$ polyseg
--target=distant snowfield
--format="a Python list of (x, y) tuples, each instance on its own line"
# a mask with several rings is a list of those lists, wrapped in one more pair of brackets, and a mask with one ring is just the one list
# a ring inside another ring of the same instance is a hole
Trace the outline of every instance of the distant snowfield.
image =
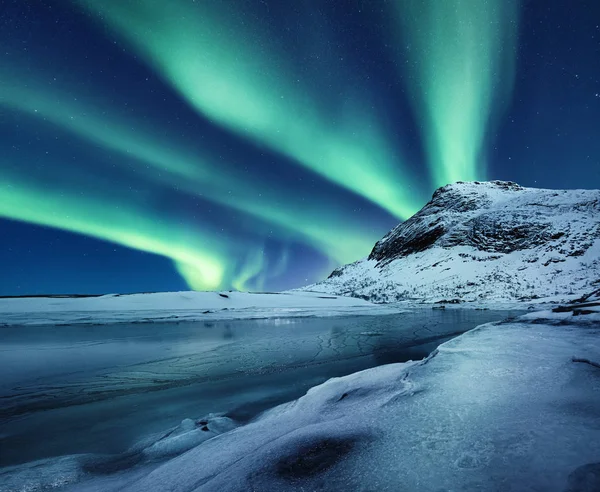
[(13, 298), (0, 299), (0, 325), (102, 324), (128, 322), (156, 322), (262, 318), (277, 317), (357, 315), (390, 314), (402, 311), (397, 307), (377, 305), (362, 299), (308, 292), (262, 293), (222, 292), (191, 292), (178, 292), (120, 295), (108, 295), (96, 297), (71, 298), (51, 297)]
[[(308, 391), (301, 399), (274, 408), (243, 427), (209, 416), (201, 421), (186, 420), (166, 435), (140, 443), (135, 453), (167, 455), (171, 449), (189, 450), (164, 463), (128, 469), (126, 458), (104, 462), (86, 455), (57, 458), (0, 471), (0, 483), (12, 490), (39, 490), (45, 486), (67, 485), (68, 491), (161, 492), (316, 490), (522, 491), (529, 490), (582, 492), (600, 490), (600, 312), (597, 295), (588, 306), (564, 313), (546, 312), (532, 313), (508, 322), (485, 324), (443, 344), (425, 360), (382, 366), (328, 381)], [(106, 476), (106, 467), (114, 467), (115, 473)]]

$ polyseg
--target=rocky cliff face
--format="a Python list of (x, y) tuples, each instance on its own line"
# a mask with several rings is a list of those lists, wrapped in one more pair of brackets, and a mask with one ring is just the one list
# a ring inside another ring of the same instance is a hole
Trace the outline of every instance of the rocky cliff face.
[(368, 258), (337, 269), (324, 281), (305, 288), (309, 290), (361, 297), (376, 301), (389, 302), (410, 299), (428, 302), (500, 300), (567, 299), (572, 293), (597, 289), (600, 277), (600, 190), (547, 190), (522, 187), (512, 182), (483, 182), (458, 183), (438, 189), (430, 201), (415, 215), (392, 230), (376, 244)]

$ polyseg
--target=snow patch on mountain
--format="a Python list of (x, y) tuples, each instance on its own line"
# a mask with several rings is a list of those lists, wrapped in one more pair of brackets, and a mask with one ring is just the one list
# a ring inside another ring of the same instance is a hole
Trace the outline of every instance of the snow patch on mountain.
[(376, 302), (394, 302), (408, 300), (424, 302), (515, 301), (558, 302), (576, 298), (575, 292), (590, 291), (600, 288), (600, 190), (555, 190), (527, 188), (508, 181), (453, 183), (437, 190), (430, 201), (415, 215), (392, 230), (375, 245), (369, 257), (337, 269), (324, 281), (308, 286), (304, 290), (359, 297)]

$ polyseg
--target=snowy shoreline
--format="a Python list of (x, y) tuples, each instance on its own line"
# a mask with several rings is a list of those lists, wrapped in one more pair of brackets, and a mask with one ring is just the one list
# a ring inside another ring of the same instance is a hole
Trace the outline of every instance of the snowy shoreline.
[[(0, 471), (0, 482), (15, 490), (35, 490), (44, 484), (66, 485), (68, 491), (172, 491), (185, 492), (221, 490), (318, 490), (326, 484), (329, 490), (361, 490), (370, 487), (380, 490), (398, 490), (398, 476), (407, 490), (445, 490), (450, 486), (464, 490), (597, 490), (600, 485), (600, 433), (593, 408), (600, 408), (600, 381), (597, 376), (600, 359), (600, 306), (594, 305), (557, 312), (551, 310), (532, 312), (513, 320), (484, 324), (439, 346), (427, 359), (386, 365), (330, 380), (309, 390), (305, 396), (272, 409), (242, 427), (230, 421), (222, 431), (211, 429), (212, 416), (196, 421), (185, 420), (167, 435), (143, 442), (136, 449), (136, 460), (177, 449), (184, 453), (162, 463), (144, 464), (129, 457), (132, 464), (121, 469), (121, 461), (82, 455), (52, 459)], [(116, 467), (114, 474), (95, 472), (95, 467)], [(376, 467), (361, 466), (368, 463), (378, 463)]]
[(420, 302), (412, 300), (390, 303), (376, 303), (358, 298), (308, 291), (288, 291), (279, 293), (205, 292), (184, 291), (180, 292), (92, 296), (88, 297), (34, 297), (0, 298), (0, 326), (95, 325), (126, 323), (172, 323), (204, 321), (312, 317), (356, 316), (397, 314), (418, 309), (526, 310), (545, 310), (564, 302), (570, 296), (554, 296), (541, 299), (524, 301), (507, 300), (476, 301), (460, 303), (439, 301), (433, 302)]
[(354, 315), (396, 314), (406, 309), (394, 306), (377, 304), (356, 298), (306, 292), (261, 293), (231, 292), (198, 292), (190, 291), (141, 294), (111, 295), (92, 297), (32, 297), (0, 299), (0, 326), (87, 324), (173, 322), (300, 317), (318, 317)]
[[(312, 389), (300, 399), (272, 409), (253, 422), (217, 437), (162, 465), (148, 475), (125, 486), (126, 491), (174, 490), (182, 492), (208, 490), (316, 490), (326, 484), (328, 490), (362, 490), (368, 486), (381, 490), (398, 490), (398, 476), (407, 490), (438, 490), (449, 485), (462, 490), (596, 490), (600, 482), (600, 429), (596, 424), (596, 414), (580, 410), (600, 407), (600, 383), (595, 366), (580, 361), (600, 362), (600, 308), (583, 317), (549, 312), (527, 315), (514, 321), (482, 325), (442, 345), (423, 361), (381, 366), (341, 378), (334, 378)], [(596, 480), (587, 488), (576, 488), (582, 480)], [(363, 467), (363, 463), (378, 463), (377, 467)]]

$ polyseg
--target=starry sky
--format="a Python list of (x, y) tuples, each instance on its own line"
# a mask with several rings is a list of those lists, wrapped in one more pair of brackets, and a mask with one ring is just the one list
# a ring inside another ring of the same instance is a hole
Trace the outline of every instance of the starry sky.
[(600, 1), (588, 0), (210, 0), (2, 0), (0, 10), (0, 295), (135, 292), (195, 289), (284, 290), (317, 281), (339, 265), (363, 258), (385, 232), (423, 207), (437, 187), (459, 180), (501, 179), (545, 188), (600, 188)]

